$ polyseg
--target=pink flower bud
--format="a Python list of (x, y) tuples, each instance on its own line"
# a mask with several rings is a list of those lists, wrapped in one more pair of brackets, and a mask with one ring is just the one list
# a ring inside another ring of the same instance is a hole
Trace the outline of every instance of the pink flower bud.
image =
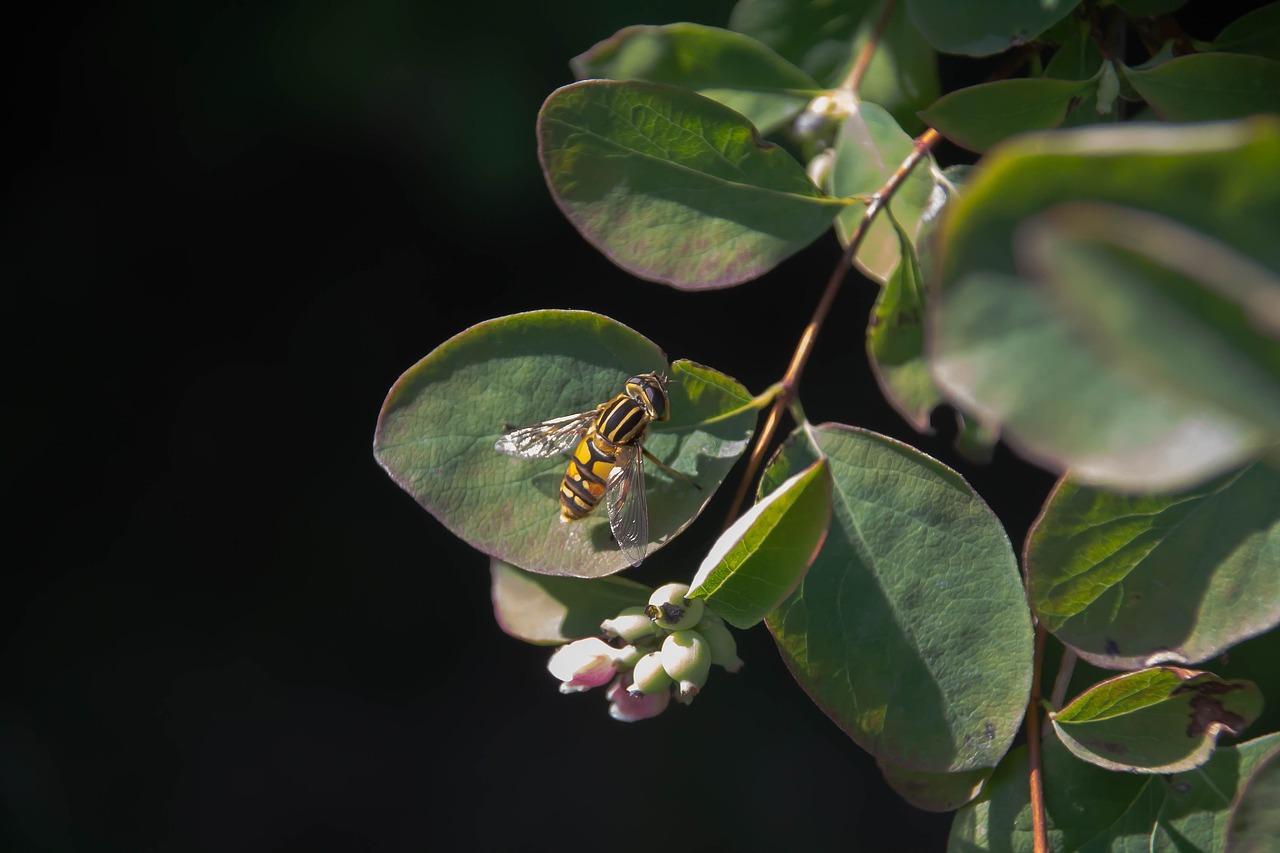
[(624, 679), (619, 677), (608, 689), (606, 697), (611, 702), (609, 710), (610, 716), (619, 721), (633, 722), (654, 717), (662, 713), (669, 705), (671, 694), (669, 689), (650, 694), (632, 695), (623, 683)]
[(619, 650), (612, 647), (599, 638), (589, 637), (563, 645), (554, 652), (548, 663), (548, 669), (552, 675), (561, 681), (560, 692), (565, 693), (579, 692), (607, 684), (617, 674)]

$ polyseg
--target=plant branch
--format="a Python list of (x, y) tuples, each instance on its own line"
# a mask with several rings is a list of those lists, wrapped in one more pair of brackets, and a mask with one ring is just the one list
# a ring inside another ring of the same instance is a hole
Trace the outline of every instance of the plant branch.
[(885, 0), (868, 39), (863, 45), (848, 74), (838, 88), (851, 92), (856, 94), (862, 78), (866, 71), (891, 17), (897, 7), (897, 0)]
[(1032, 814), (1033, 846), (1034, 853), (1047, 853), (1048, 849), (1041, 761), (1040, 708), (1041, 698), (1040, 683), (1045, 641), (1047, 632), (1037, 620), (1035, 628), (1032, 681), (1027, 713), (1027, 739), (1029, 770), (1030, 801)]
[(941, 138), (937, 131), (929, 129), (914, 140), (913, 150), (871, 198), (836, 267), (829, 278), (826, 287), (810, 321), (804, 331), (781, 382), (782, 390), (775, 398), (763, 426), (754, 443), (746, 471), (740, 482), (725, 523), (726, 528), (736, 520), (750, 487), (755, 481), (783, 413), (795, 399), (799, 380), (836, 295), (875, 216), (885, 207), (913, 169)]

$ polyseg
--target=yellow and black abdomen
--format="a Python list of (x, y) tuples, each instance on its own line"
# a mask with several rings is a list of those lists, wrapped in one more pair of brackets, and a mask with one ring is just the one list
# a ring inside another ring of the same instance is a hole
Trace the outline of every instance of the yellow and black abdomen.
[(609, 476), (615, 466), (619, 447), (636, 443), (644, 437), (649, 421), (646, 411), (637, 401), (626, 395), (620, 395), (609, 402), (600, 406), (596, 420), (573, 452), (560, 488), (561, 516), (566, 520), (574, 520), (586, 517), (599, 505), (606, 491)]

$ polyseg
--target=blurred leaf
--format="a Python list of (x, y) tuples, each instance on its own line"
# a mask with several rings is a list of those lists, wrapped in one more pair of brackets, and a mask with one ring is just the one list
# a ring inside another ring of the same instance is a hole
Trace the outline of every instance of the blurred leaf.
[(1115, 669), (1136, 669), (1150, 660), (1188, 664), (1203, 662), (1241, 641), (1280, 625), (1280, 472), (1260, 463), (1192, 489), (1158, 496), (1124, 496), (1092, 489), (1067, 478), (1058, 483), (1028, 536), (1026, 556), (1029, 595), (1034, 609), (1047, 629), (1094, 664)]
[(755, 625), (789, 596), (801, 579), (824, 540), (831, 511), (831, 476), (827, 463), (821, 459), (790, 478), (740, 517), (719, 537), (691, 582), (689, 597), (705, 600), (708, 606), (734, 627), (746, 629)]
[(1060, 127), (1075, 127), (1114, 121), (1119, 118), (1119, 111), (1112, 109), (1105, 115), (1098, 112), (1098, 85), (1107, 68), (1114, 77), (1114, 68), (1108, 63), (1104, 64), (1104, 58), (1087, 22), (1068, 18), (1060, 24), (1066, 34), (1066, 38), (1045, 67), (1044, 76), (1059, 80), (1084, 80), (1097, 79), (1098, 83), (1086, 90), (1073, 108), (1069, 109)]
[(1259, 715), (1263, 700), (1255, 684), (1245, 681), (1226, 681), (1211, 673), (1168, 667), (1157, 667), (1119, 675), (1095, 685), (1049, 717), (1064, 745), (1079, 758), (1109, 770), (1165, 774), (1188, 771), (1205, 763), (1213, 753), (1220, 733), (1225, 730), (1237, 736)]
[[(1055, 853), (1101, 853), (1105, 851), (1153, 851), (1222, 850), (1231, 800), (1254, 767), (1280, 743), (1280, 734), (1270, 734), (1236, 746), (1219, 748), (1205, 765), (1189, 772), (1163, 776), (1112, 772), (1077, 759), (1050, 732), (1042, 743), (1042, 765), (1049, 847)], [(947, 848), (952, 851), (1007, 851), (1011, 853), (1029, 853), (1033, 850), (1026, 747), (1018, 747), (1001, 762), (977, 799), (957, 812)]]
[(1021, 724), (1030, 688), (1032, 640), (1031, 622), (1011, 545), (995, 516), (958, 474), (912, 448), (881, 435), (841, 425), (801, 426), (769, 465), (761, 490), (766, 492), (821, 454), (830, 463), (833, 479), (833, 515), (825, 544), (795, 592), (766, 621), (790, 670), (815, 703), (857, 743), (876, 757), (905, 770), (945, 773), (993, 766), (1005, 752)]
[(691, 290), (728, 287), (757, 277), (807, 245), (829, 228), (836, 214), (850, 202), (825, 197), (806, 175), (804, 168), (783, 149), (763, 140), (746, 118), (721, 104), (684, 89), (652, 83), (588, 80), (565, 86), (549, 95), (538, 118), (539, 154), (551, 193), (565, 215), (586, 238), (623, 269), (639, 277)]
[(651, 590), (646, 586), (618, 576), (590, 579), (555, 576), (526, 572), (500, 560), (491, 559), (491, 593), (496, 619), (501, 629), (510, 636), (536, 645), (558, 645), (581, 638), (600, 635), (600, 622), (615, 617), (626, 607), (646, 604)]
[[(1053, 471), (1070, 467), (1081, 482), (1135, 489), (1179, 489), (1236, 466), (1276, 440), (1268, 424), (1275, 409), (1267, 344), (1276, 312), (1270, 283), (1280, 265), (1280, 245), (1268, 224), (1280, 220), (1280, 185), (1255, 179), (1280, 168), (1280, 122), (1262, 119), (1225, 124), (1099, 128), (1018, 137), (990, 153), (939, 229), (941, 296), (931, 302), (930, 358), (935, 381), (956, 407), (994, 427), (1021, 453)], [(1151, 352), (1175, 355), (1176, 365), (1205, 361), (1184, 375), (1150, 357)], [(1076, 200), (1123, 203), (1128, 209), (1076, 208), (1053, 205)], [(1126, 246), (1134, 261), (1121, 252), (1088, 245), (1090, 241)], [(1248, 368), (1240, 375), (1221, 375), (1223, 365)], [(1267, 391), (1248, 401), (1249, 388)]]
[(1274, 850), (1280, 835), (1280, 744), (1269, 752), (1255, 767), (1233, 803), (1226, 836), (1226, 847), (1234, 853), (1266, 853)]
[[(857, 104), (854, 111), (843, 122), (835, 148), (836, 153), (831, 179), (833, 193), (839, 197), (870, 196), (877, 192), (914, 150), (914, 142), (882, 107), (866, 102)], [(931, 156), (918, 163), (889, 202), (888, 208), (914, 245), (935, 192), (934, 163)], [(855, 257), (855, 264), (862, 273), (882, 284), (888, 280), (901, 261), (900, 238), (892, 222), (883, 213), (874, 219)], [(863, 218), (865, 207), (859, 204), (848, 207), (835, 221), (841, 243), (846, 245)]]
[(680, 86), (722, 103), (748, 118), (765, 135), (787, 122), (823, 90), (813, 78), (755, 39), (729, 30), (692, 23), (675, 23), (662, 26), (630, 26), (571, 60), (571, 66), (578, 79), (639, 80)]
[(907, 0), (907, 8), (912, 20), (931, 44), (941, 53), (983, 56), (1001, 53), (1013, 46), (1029, 43), (1072, 11), (1078, 0), (1043, 0), (1034, 4), (1017, 0), (972, 0), (959, 4), (951, 0)]
[(908, 769), (880, 760), (878, 765), (890, 787), (909, 803), (917, 808), (934, 812), (946, 812), (955, 810), (975, 798), (993, 771), (990, 767), (952, 773), (930, 773)]
[(1247, 12), (1223, 28), (1208, 48), (1222, 52), (1253, 55), (1280, 61), (1280, 3), (1274, 2)]
[[(497, 453), (493, 444), (506, 429), (592, 409), (619, 393), (629, 375), (665, 368), (666, 358), (656, 345), (617, 321), (585, 311), (537, 311), (489, 320), (462, 332), (435, 349), (396, 381), (385, 400), (375, 435), (374, 455), (392, 478), (452, 532), (482, 552), (526, 570), (546, 574), (599, 578), (630, 566), (614, 542), (603, 507), (582, 521), (561, 522), (557, 493), (568, 458), (516, 459)], [(670, 369), (670, 422), (654, 424), (644, 446), (665, 463), (695, 479), (700, 490), (653, 465), (645, 466), (651, 553), (680, 532), (701, 512), (748, 443), (756, 418), (750, 395), (735, 380), (692, 362), (676, 361)]]
[(920, 113), (923, 120), (953, 142), (975, 152), (982, 152), (1008, 137), (1028, 131), (1050, 129), (1058, 126), (1083, 97), (1096, 89), (1096, 80), (1061, 80), (1043, 77), (1004, 80), (967, 87), (946, 94)]
[(1138, 69), (1122, 66), (1122, 71), (1127, 81), (1156, 112), (1161, 118), (1170, 121), (1202, 121), (1242, 118), (1261, 113), (1280, 113), (1280, 61), (1251, 55), (1223, 53), (1204, 53), (1178, 57), (1148, 69)]

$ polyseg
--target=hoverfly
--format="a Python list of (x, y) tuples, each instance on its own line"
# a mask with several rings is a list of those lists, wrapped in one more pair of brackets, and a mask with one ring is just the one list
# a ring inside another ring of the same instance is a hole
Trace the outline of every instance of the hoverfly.
[(669, 419), (669, 400), (665, 386), (668, 378), (655, 372), (628, 378), (624, 392), (593, 409), (512, 430), (501, 436), (494, 446), (499, 453), (520, 458), (543, 458), (573, 451), (560, 486), (559, 496), (561, 520), (570, 521), (585, 518), (605, 499), (612, 532), (622, 551), (637, 567), (646, 555), (648, 544), (648, 515), (644, 484), (643, 461), (645, 456), (672, 473), (688, 478), (665, 465), (642, 447), (650, 424)]

